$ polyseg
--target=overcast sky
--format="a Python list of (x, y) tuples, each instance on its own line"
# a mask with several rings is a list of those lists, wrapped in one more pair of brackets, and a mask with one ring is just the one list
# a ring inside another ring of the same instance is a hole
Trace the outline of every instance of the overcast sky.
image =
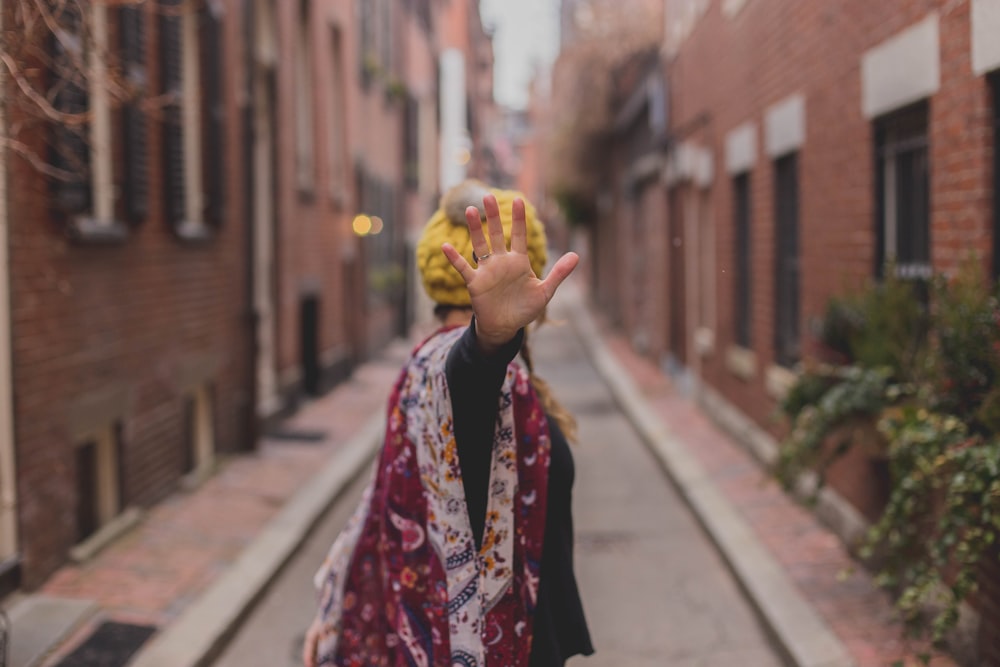
[(484, 23), (495, 27), (494, 47), (496, 63), (495, 68), (495, 97), (500, 104), (519, 109), (526, 107), (528, 96), (528, 88), (537, 63), (551, 64), (558, 52), (559, 19), (558, 14), (559, 0), (480, 0), (481, 13)]

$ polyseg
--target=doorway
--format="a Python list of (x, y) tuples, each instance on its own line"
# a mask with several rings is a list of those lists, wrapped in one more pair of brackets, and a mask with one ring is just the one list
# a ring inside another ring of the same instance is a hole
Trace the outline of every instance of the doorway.
[(668, 196), (668, 284), (669, 349), (673, 362), (682, 367), (687, 365), (687, 322), (686, 263), (685, 259), (686, 251), (685, 197), (683, 188), (674, 187), (670, 190)]

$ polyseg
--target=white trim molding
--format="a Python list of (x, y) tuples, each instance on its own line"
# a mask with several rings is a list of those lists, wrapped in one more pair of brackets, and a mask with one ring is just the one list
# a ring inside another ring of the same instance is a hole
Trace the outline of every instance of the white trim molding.
[(769, 107), (765, 113), (764, 125), (765, 135), (765, 151), (772, 160), (800, 149), (805, 142), (806, 132), (806, 115), (805, 98), (803, 94), (796, 93)]
[(768, 395), (777, 401), (782, 401), (796, 381), (798, 376), (795, 372), (787, 368), (777, 365), (770, 365), (765, 372), (765, 388)]
[(865, 52), (862, 57), (861, 69), (862, 85), (862, 112), (866, 118), (871, 119), (929, 97), (939, 91), (941, 76), (939, 22), (938, 13), (931, 13), (924, 19)]
[(704, 357), (710, 356), (714, 352), (715, 346), (715, 335), (713, 330), (704, 326), (700, 326), (694, 330), (693, 338), (695, 350), (699, 356)]
[(723, 0), (722, 5), (722, 11), (723, 15), (730, 19), (731, 19), (738, 15), (746, 5), (748, 0)]
[[(0, 145), (0, 560), (5, 560), (18, 552), (18, 503), (15, 445), (14, 441), (11, 344), (11, 317), (9, 295), (9, 227), (7, 151), (5, 146)], [(0, 68), (0, 136), (6, 136), (7, 127), (6, 110), (6, 94), (7, 79), (4, 68)], [(4, 28), (3, 24), (4, 12), (0, 10), (0, 35)]]
[(757, 356), (753, 350), (734, 345), (727, 347), (725, 360), (726, 368), (734, 375), (744, 380), (748, 381), (752, 379), (756, 376), (758, 367)]
[(704, 189), (710, 188), (714, 179), (714, 160), (711, 150), (691, 141), (684, 141), (678, 145), (666, 162), (663, 171), (663, 181), (669, 187), (683, 183), (690, 182), (699, 188)]
[(752, 170), (757, 160), (757, 130), (753, 121), (749, 121), (730, 131), (726, 136), (726, 168), (728, 173), (733, 175)]
[(971, 0), (971, 31), (972, 65), (974, 73), (978, 75), (1000, 68), (1000, 0)]
[(181, 30), (183, 50), (182, 57), (182, 134), (184, 158), (185, 225), (200, 229), (204, 224), (203, 216), (204, 206), (202, 149), (201, 68), (198, 3), (192, 0), (185, 3), (181, 19)]

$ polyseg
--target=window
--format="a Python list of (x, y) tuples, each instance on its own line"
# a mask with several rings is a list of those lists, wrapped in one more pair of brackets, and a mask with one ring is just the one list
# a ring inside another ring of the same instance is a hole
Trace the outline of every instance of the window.
[(77, 231), (107, 231), (114, 227), (115, 209), (113, 175), (111, 103), (108, 84), (109, 72), (106, 56), (109, 44), (108, 8), (100, 3), (64, 3), (53, 17), (60, 29), (51, 42), (53, 68), (56, 81), (53, 100), (55, 108), (64, 113), (78, 115), (89, 114), (89, 122), (75, 128), (62, 123), (55, 126), (52, 141), (52, 161), (66, 176), (54, 182), (53, 200), (55, 208), (70, 216)]
[(92, 537), (122, 512), (122, 477), (121, 470), (122, 454), (121, 425), (115, 424), (102, 429), (77, 445), (75, 458), (77, 485), (77, 542), (83, 542)]
[(750, 174), (746, 172), (733, 177), (734, 228), (735, 246), (734, 279), (734, 340), (737, 345), (749, 349), (752, 344), (752, 329), (751, 240), (751, 209)]
[(777, 160), (775, 164), (776, 255), (775, 332), (775, 352), (777, 364), (788, 367), (793, 366), (800, 358), (799, 301), (800, 264), (799, 245), (799, 216), (798, 161), (797, 154), (793, 153)]
[(1000, 72), (995, 72), (991, 78), (991, 83), (993, 102), (993, 144), (994, 148), (993, 197), (994, 227), (993, 242), (993, 271), (995, 279), (1000, 279)]
[(347, 195), (347, 175), (346, 118), (347, 96), (345, 84), (343, 38), (339, 29), (333, 28), (330, 33), (331, 65), (332, 79), (327, 87), (329, 94), (328, 107), (329, 119), (328, 138), (329, 136), (330, 192), (333, 201), (345, 206)]
[(311, 193), (315, 186), (314, 124), (313, 68), (310, 25), (310, 0), (300, 0), (299, 9), (298, 38), (296, 44), (296, 128), (297, 150), (296, 174), (298, 189), (304, 193)]
[(201, 25), (207, 12), (216, 12), (217, 4), (211, 1), (204, 5), (198, 0), (161, 0), (160, 37), (163, 93), (167, 100), (162, 112), (165, 218), (182, 238), (201, 238), (207, 234), (206, 195), (204, 140), (206, 125), (202, 103), (202, 80), (205, 76), (203, 56)]
[(880, 276), (886, 263), (894, 262), (898, 276), (912, 279), (929, 278), (931, 274), (930, 249), (928, 126), (928, 108), (925, 102), (880, 118), (875, 124), (877, 197), (878, 207), (876, 274)]

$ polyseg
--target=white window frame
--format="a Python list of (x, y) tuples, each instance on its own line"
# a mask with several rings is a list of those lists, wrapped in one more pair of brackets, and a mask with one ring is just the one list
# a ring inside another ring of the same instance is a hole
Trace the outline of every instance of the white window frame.
[[(10, 347), (10, 308), (6, 271), (0, 282), (0, 360), (0, 561), (16, 555), (18, 547), (18, 529), (16, 459), (14, 444)], [(0, 146), (0, 267), (7, 267), (9, 258), (8, 237), (9, 222), (7, 152), (5, 146)], [(0, 136), (6, 136), (7, 126), (5, 95), (0, 94)], [(6, 92), (7, 81), (4, 68), (0, 68), (0, 91)], [(4, 28), (4, 15), (0, 10), (0, 34)]]
[(107, 84), (108, 77), (107, 58), (109, 51), (108, 8), (104, 3), (91, 3), (90, 11), (93, 33), (93, 44), (88, 55), (88, 64), (92, 75), (88, 77), (90, 108), (92, 117), (90, 127), (91, 160), (92, 214), (93, 223), (100, 227), (111, 227), (114, 223), (114, 191), (113, 174), (111, 102)]
[(181, 233), (202, 234), (205, 230), (205, 222), (203, 218), (204, 204), (202, 150), (202, 134), (201, 83), (200, 79), (201, 61), (199, 31), (199, 0), (184, 0), (181, 23), (182, 53), (181, 113), (182, 123), (181, 127), (184, 155), (185, 220), (181, 224)]
[(77, 449), (92, 442), (95, 448), (96, 470), (95, 490), (96, 492), (97, 524), (95, 532), (90, 536), (84, 539), (82, 543), (87, 543), (101, 535), (103, 529), (110, 525), (123, 512), (123, 502), (120, 494), (121, 482), (119, 473), (120, 467), (117, 432), (118, 427), (116, 422), (110, 422), (77, 442)]

